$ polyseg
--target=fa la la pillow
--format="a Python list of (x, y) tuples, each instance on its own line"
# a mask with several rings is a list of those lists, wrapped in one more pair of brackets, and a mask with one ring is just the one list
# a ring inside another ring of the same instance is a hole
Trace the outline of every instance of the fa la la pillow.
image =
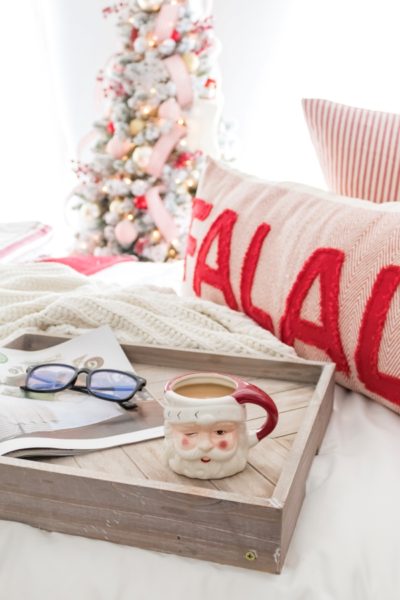
[(192, 219), (187, 246), (184, 293), (201, 297), (244, 312), (287, 344), (293, 345), (300, 356), (315, 360), (330, 360), (336, 363), (338, 381), (349, 388), (360, 392), (400, 413), (400, 205), (396, 203), (375, 204), (318, 190), (294, 183), (267, 183), (230, 170), (209, 159), (193, 204)]

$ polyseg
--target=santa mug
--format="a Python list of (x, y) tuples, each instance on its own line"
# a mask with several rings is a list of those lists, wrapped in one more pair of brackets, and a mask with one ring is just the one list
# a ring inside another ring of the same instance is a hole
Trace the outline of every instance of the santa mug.
[[(167, 463), (174, 472), (191, 478), (208, 479), (216, 479), (233, 475), (243, 470), (246, 466), (249, 449), (273, 431), (278, 421), (278, 410), (272, 398), (261, 389), (233, 375), (205, 372), (184, 374), (168, 381), (164, 391), (165, 444)], [(246, 403), (255, 404), (263, 408), (267, 414), (266, 421), (258, 431), (248, 430), (246, 422)]]

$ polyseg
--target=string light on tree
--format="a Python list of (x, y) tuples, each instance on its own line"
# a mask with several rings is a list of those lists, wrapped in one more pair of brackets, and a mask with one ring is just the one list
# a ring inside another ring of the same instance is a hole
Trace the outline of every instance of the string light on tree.
[(215, 135), (220, 120), (209, 121), (204, 102), (219, 102), (215, 58), (217, 47), (210, 15), (202, 13), (201, 3), (190, 0), (129, 0), (106, 7), (103, 11), (104, 16), (113, 15), (117, 21), (118, 31), (122, 38), (121, 46), (98, 77), (103, 87), (105, 101), (104, 118), (95, 123), (96, 140), (87, 163), (80, 160), (75, 167), (80, 183), (71, 195), (74, 200), (68, 204), (77, 216), (75, 251), (103, 256), (129, 252), (144, 260), (173, 260), (183, 255), (190, 217), (192, 197), (195, 193), (208, 147), (200, 143), (200, 133), (208, 129)]

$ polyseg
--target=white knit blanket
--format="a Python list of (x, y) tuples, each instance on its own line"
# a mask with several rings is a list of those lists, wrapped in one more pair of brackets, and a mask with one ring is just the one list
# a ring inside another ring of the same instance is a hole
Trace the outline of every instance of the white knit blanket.
[(0, 266), (0, 339), (3, 343), (25, 332), (47, 332), (57, 334), (76, 335), (103, 324), (109, 324), (120, 342), (140, 344), (168, 346), (175, 348), (209, 350), (217, 352), (244, 355), (259, 355), (296, 360), (295, 351), (281, 342), (246, 316), (223, 306), (199, 299), (178, 296), (172, 289), (152, 286), (118, 285), (95, 281), (63, 265), (51, 262)]

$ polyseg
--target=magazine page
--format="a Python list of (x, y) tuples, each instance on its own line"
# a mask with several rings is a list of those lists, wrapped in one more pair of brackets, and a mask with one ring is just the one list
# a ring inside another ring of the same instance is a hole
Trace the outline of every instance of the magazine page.
[(24, 384), (27, 368), (40, 364), (51, 363), (64, 363), (80, 369), (110, 368), (131, 372), (135, 372), (109, 326), (103, 326), (83, 335), (44, 350), (28, 351), (0, 348), (0, 454), (15, 453), (22, 454), (22, 449), (29, 449), (29, 455), (36, 448), (38, 454), (44, 454), (46, 448), (66, 451), (99, 449), (163, 436), (163, 416), (161, 407), (145, 388), (134, 396), (135, 408), (127, 409), (116, 402), (109, 401), (68, 389), (57, 393), (36, 393), (21, 391), (20, 386)]

